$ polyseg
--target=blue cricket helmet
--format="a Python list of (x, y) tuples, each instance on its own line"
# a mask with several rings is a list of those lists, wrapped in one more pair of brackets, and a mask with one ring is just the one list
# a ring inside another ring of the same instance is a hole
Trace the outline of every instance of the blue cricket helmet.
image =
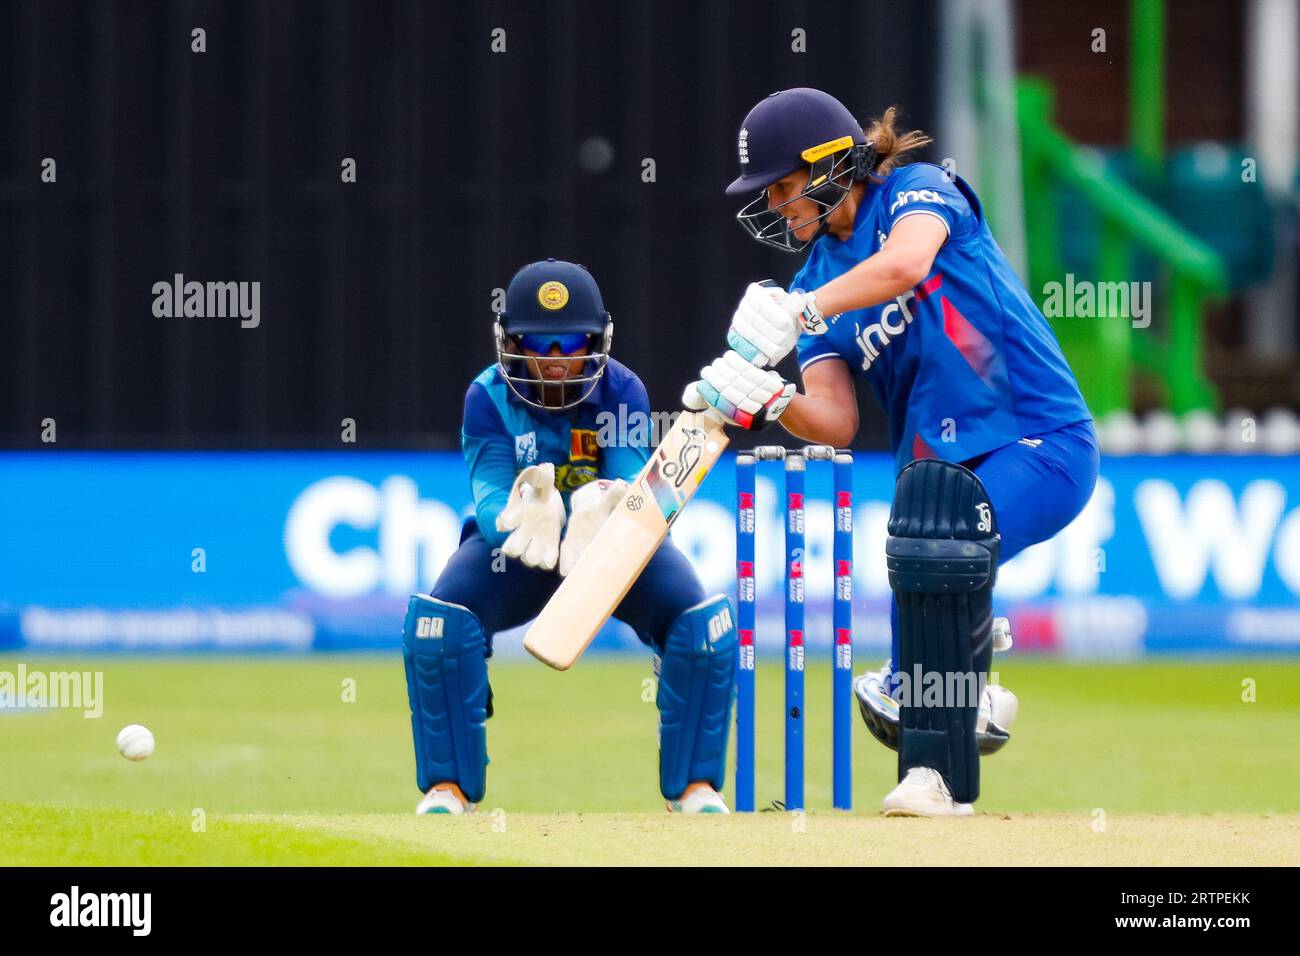
[[(575, 407), (593, 394), (607, 367), (613, 331), (612, 318), (605, 309), (600, 291), (589, 270), (578, 264), (551, 258), (521, 267), (508, 284), (504, 309), (495, 318), (494, 329), (500, 374), (515, 395), (530, 406), (550, 411), (559, 411)], [(581, 372), (558, 381), (545, 379), (538, 370), (536, 360), (525, 353), (526, 349), (548, 356), (557, 344), (563, 354), (583, 363)]]
[(581, 265), (556, 259), (547, 259), (526, 265), (517, 271), (507, 287), (505, 307), (498, 317), (507, 335), (558, 332), (584, 332), (590, 334), (602, 334), (610, 320), (609, 314), (605, 309), (600, 291), (590, 272)]
[(766, 188), (800, 168), (809, 170), (809, 182), (799, 198), (809, 198), (823, 206), (818, 237), (826, 231), (826, 218), (843, 201), (853, 182), (868, 179), (877, 164), (875, 150), (851, 112), (839, 100), (825, 92), (810, 88), (796, 88), (773, 93), (751, 108), (740, 129), (737, 146), (742, 174), (725, 189), (729, 196), (757, 190), (761, 194), (737, 214), (738, 222), (757, 240), (788, 252), (801, 252), (812, 240), (800, 242), (790, 231), (778, 208), (767, 209)]

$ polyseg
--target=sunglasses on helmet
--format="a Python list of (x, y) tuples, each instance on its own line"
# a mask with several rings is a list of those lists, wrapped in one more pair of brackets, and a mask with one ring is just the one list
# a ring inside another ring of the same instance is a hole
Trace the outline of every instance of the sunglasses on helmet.
[(538, 333), (519, 335), (516, 340), (521, 348), (543, 355), (549, 354), (553, 346), (558, 345), (562, 354), (568, 356), (572, 355), (590, 346), (590, 336), (586, 333)]

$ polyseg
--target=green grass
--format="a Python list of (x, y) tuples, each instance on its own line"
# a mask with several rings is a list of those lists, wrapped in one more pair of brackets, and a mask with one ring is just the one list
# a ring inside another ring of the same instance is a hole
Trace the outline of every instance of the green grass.
[(183, 866), (280, 865), (448, 866), (484, 863), (469, 856), (456, 857), (398, 839), (335, 834), (289, 821), (221, 816), (199, 818), (167, 811), (151, 812), (114, 809), (76, 809), (0, 803), (0, 830), (6, 837), (0, 852), (0, 865)]
[[(78, 710), (0, 711), (0, 862), (196, 863), (269, 862), (438, 863), (537, 858), (499, 845), (485, 857), (476, 843), (441, 846), (423, 821), (405, 820), (418, 798), (400, 658), (342, 655), (305, 658), (21, 658), (30, 670), (101, 670), (104, 674), (104, 717), (86, 720)], [(1018, 659), (1013, 655), (997, 660), (1002, 682), (1019, 695), (1022, 706), (1011, 744), (985, 763), (981, 811), (993, 814), (1068, 814), (1087, 821), (1098, 808), (1109, 814), (1293, 814), (1300, 809), (1300, 764), (1293, 757), (1300, 730), (1300, 662), (1255, 659), (1203, 662), (1079, 665)], [(488, 792), (476, 827), (491, 835), (493, 820), (545, 820), (543, 815), (582, 814), (584, 820), (661, 820), (664, 804), (657, 791), (656, 717), (648, 661), (591, 658), (561, 675), (529, 660), (493, 663), (496, 715), (490, 722)], [(807, 799), (814, 821), (830, 801), (829, 669), (813, 667), (808, 676)], [(759, 666), (758, 792), (761, 803), (781, 798), (781, 669), (774, 663)], [(867, 735), (854, 714), (855, 819), (873, 816), (894, 778), (895, 758)], [(113, 741), (119, 728), (134, 721), (151, 727), (159, 744), (154, 757), (134, 764), (119, 757)], [(1256, 702), (1242, 701), (1242, 680), (1255, 681)], [(355, 681), (356, 702), (344, 701), (344, 681)], [(0, 657), (0, 670), (15, 671), (19, 657)], [(207, 828), (195, 833), (196, 810)]]

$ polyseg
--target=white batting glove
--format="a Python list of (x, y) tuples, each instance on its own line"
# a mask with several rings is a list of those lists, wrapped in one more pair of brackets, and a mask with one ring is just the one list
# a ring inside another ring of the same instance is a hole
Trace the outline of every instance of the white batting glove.
[(516, 478), (506, 506), (496, 519), (497, 531), (511, 531), (502, 548), (503, 554), (522, 561), (525, 565), (550, 571), (555, 568), (558, 557), (561, 531), (565, 521), (565, 510), (562, 498), (554, 483), (554, 464), (546, 463), (525, 468)]
[(728, 345), (748, 362), (760, 367), (778, 364), (793, 348), (799, 335), (799, 327), (794, 317), (782, 304), (787, 296), (784, 289), (752, 282), (747, 288), (734, 314), (727, 338)]
[(792, 350), (802, 332), (816, 335), (824, 334), (827, 326), (812, 294), (801, 292), (789, 293), (777, 286), (754, 283), (749, 285), (734, 315), (727, 337), (728, 345), (750, 363), (760, 367), (775, 366)]
[(626, 493), (627, 483), (621, 479), (599, 479), (585, 484), (570, 496), (570, 513), (563, 542), (560, 549), (559, 574), (567, 577), (604, 522)]
[(729, 350), (710, 365), (701, 370), (701, 379), (688, 385), (683, 395), (683, 403), (688, 409), (699, 411), (712, 406), (733, 423), (750, 430), (765, 428), (778, 419), (788, 405), (796, 390), (794, 385), (786, 381), (776, 372), (755, 367), (735, 351)]

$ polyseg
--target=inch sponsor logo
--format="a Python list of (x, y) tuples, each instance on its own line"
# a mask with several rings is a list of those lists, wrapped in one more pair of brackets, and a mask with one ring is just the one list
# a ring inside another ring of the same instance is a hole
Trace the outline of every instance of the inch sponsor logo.
[(914, 289), (909, 291), (881, 309), (879, 321), (857, 330), (855, 339), (863, 354), (862, 371), (868, 371), (875, 361), (894, 339), (902, 335), (915, 318), (912, 306), (925, 301), (942, 286), (943, 274), (936, 274)]
[(946, 205), (945, 201), (940, 194), (930, 189), (921, 189), (917, 190), (904, 190), (896, 194), (894, 201), (890, 207), (889, 212), (891, 216), (899, 209), (913, 202), (922, 202)]

